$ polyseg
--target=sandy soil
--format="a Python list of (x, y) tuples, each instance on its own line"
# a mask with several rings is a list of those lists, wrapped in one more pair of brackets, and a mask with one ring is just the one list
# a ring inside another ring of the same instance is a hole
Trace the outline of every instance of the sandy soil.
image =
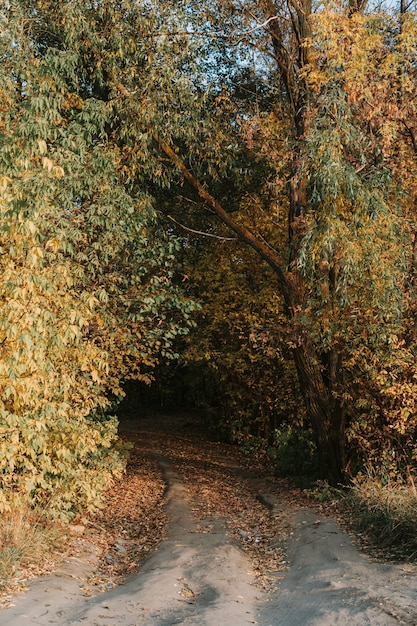
[[(278, 537), (268, 536), (268, 543), (281, 554), (284, 541), (289, 566), (269, 575), (269, 590), (257, 584), (259, 576), (250, 553), (243, 551), (223, 513), (205, 518), (195, 505), (199, 487), (191, 491), (177, 463), (179, 439), (174, 439), (174, 447), (167, 444), (155, 452), (168, 487), (166, 510), (170, 519), (167, 535), (158, 548), (149, 555), (139, 572), (127, 578), (122, 585), (93, 597), (85, 597), (86, 582), (98, 566), (99, 554), (90, 543), (80, 538), (78, 553), (65, 562), (60, 570), (52, 575), (34, 582), (27, 592), (16, 597), (13, 606), (0, 612), (0, 626), (49, 625), (124, 626), (170, 626), (176, 624), (210, 626), (237, 626), (249, 624), (264, 626), (334, 626), (338, 625), (363, 626), (417, 625), (417, 571), (416, 566), (375, 563), (358, 551), (347, 534), (340, 529), (336, 520), (318, 515), (313, 509), (295, 507), (278, 493), (265, 491), (269, 486), (260, 479), (256, 482), (258, 499), (264, 503), (265, 514), (273, 519), (292, 519), (293, 528)], [(222, 462), (223, 470), (235, 475), (238, 470), (234, 459), (229, 465)], [(212, 466), (221, 455), (216, 447), (216, 454), (210, 459)], [(248, 540), (248, 531), (239, 531), (244, 541)], [(147, 439), (151, 444), (153, 439), (147, 432)], [(211, 450), (207, 441), (203, 450)]]

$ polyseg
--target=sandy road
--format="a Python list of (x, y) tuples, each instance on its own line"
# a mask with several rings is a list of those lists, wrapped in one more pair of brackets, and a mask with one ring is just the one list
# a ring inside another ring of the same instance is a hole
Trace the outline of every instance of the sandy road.
[(167, 626), (177, 624), (202, 624), (213, 626), (257, 623), (258, 605), (261, 593), (253, 584), (250, 561), (226, 533), (226, 529), (219, 523), (210, 525), (210, 532), (201, 532), (202, 525), (194, 518), (184, 495), (184, 487), (170, 463), (166, 461), (161, 461), (169, 489), (167, 511), (172, 521), (167, 537), (146, 562), (138, 575), (132, 576), (121, 586), (92, 598), (86, 598), (81, 594), (79, 584), (86, 580), (95, 562), (86, 563), (78, 570), (77, 563), (71, 562), (58, 574), (36, 582), (26, 594), (16, 598), (16, 606), (0, 612), (0, 625), (19, 626), (33, 624), (48, 626), (55, 623), (64, 626), (83, 624), (90, 626), (138, 626), (142, 624), (157, 626)]
[[(250, 623), (265, 626), (417, 626), (417, 570), (415, 566), (373, 563), (355, 548), (349, 536), (342, 532), (334, 519), (318, 517), (312, 510), (299, 508), (290, 511), (294, 521), (293, 534), (287, 546), (287, 557), (291, 564), (287, 572), (279, 572), (272, 592), (267, 593), (254, 585), (253, 564), (232, 537), (222, 519), (197, 519), (190, 505), (189, 495), (175, 467), (175, 460), (167, 448), (166, 454), (157, 453), (168, 487), (167, 511), (171, 521), (166, 539), (147, 559), (138, 573), (128, 578), (123, 585), (94, 597), (84, 597), (82, 586), (97, 565), (97, 555), (90, 549), (69, 560), (53, 575), (34, 582), (26, 593), (16, 597), (14, 606), (0, 612), (0, 626), (49, 626), (53, 624), (60, 626), (170, 626), (176, 624), (200, 626), (243, 626)], [(267, 494), (260, 484), (259, 489), (268, 500), (272, 510), (285, 506), (277, 494)]]

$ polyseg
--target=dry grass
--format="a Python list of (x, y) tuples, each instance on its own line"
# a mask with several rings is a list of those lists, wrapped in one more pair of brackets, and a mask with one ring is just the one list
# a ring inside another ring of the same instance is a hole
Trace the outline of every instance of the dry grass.
[(44, 510), (33, 510), (20, 500), (16, 499), (9, 512), (2, 512), (0, 527), (0, 604), (7, 604), (7, 596), (11, 593), (15, 592), (24, 587), (27, 581), (34, 577), (50, 571), (58, 557), (61, 540), (59, 531), (56, 526), (49, 522)]
[(417, 560), (417, 497), (414, 488), (394, 482), (383, 485), (371, 476), (367, 479), (354, 485), (350, 498), (352, 518), (356, 528), (370, 539), (378, 549), (395, 558), (413, 560)]

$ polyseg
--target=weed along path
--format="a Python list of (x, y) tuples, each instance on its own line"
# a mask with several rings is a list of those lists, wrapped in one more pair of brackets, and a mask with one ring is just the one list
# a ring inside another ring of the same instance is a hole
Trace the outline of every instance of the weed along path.
[(0, 626), (52, 625), (121, 626), (170, 626), (176, 624), (200, 626), (243, 626), (250, 623), (265, 626), (366, 626), (417, 625), (417, 571), (416, 566), (375, 563), (358, 552), (348, 535), (341, 531), (337, 521), (307, 503), (300, 493), (269, 475), (262, 467), (248, 466), (247, 459), (232, 447), (207, 441), (191, 419), (153, 418), (124, 424), (124, 435), (135, 444), (126, 478), (113, 488), (104, 511), (94, 520), (80, 522), (72, 531), (73, 550), (54, 573), (30, 583), (27, 591), (14, 596), (0, 614)]

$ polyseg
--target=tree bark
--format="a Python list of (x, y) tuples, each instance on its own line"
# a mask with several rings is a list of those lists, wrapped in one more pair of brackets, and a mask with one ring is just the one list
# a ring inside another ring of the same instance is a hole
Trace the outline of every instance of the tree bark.
[(316, 442), (320, 465), (320, 473), (322, 477), (327, 479), (332, 485), (336, 485), (344, 481), (345, 457), (345, 411), (331, 389), (333, 382), (323, 376), (323, 371), (316, 357), (314, 347), (310, 345), (308, 339), (293, 351), (301, 391)]

